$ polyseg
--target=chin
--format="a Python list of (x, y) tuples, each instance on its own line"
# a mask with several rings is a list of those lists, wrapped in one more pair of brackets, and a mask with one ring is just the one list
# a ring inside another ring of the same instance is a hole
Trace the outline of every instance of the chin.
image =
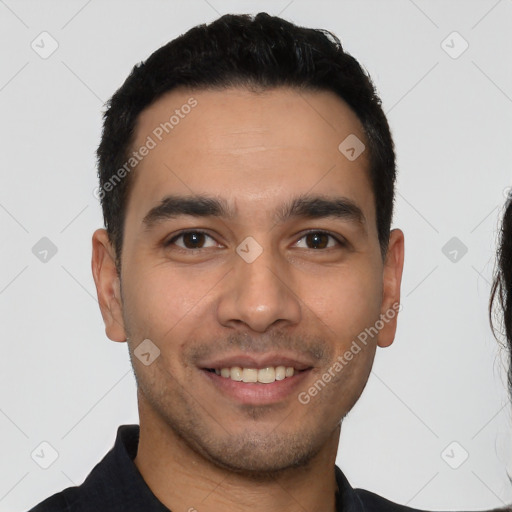
[(203, 438), (200, 443), (196, 443), (195, 449), (212, 463), (221, 468), (252, 478), (275, 478), (276, 474), (285, 472), (289, 470), (307, 466), (320, 450), (321, 444), (318, 439), (315, 443), (311, 437), (298, 434), (289, 435), (285, 436), (265, 433), (246, 433), (237, 438), (231, 437), (223, 443), (216, 440)]

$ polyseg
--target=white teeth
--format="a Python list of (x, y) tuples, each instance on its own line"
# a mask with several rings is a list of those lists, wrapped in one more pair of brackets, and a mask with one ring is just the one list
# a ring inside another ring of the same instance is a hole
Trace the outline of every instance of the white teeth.
[(266, 367), (261, 369), (249, 368), (233, 367), (229, 368), (215, 369), (215, 373), (225, 378), (229, 378), (235, 381), (249, 383), (254, 383), (258, 382), (267, 384), (282, 380), (293, 376), (295, 372), (293, 367), (278, 366), (276, 367)]
[(243, 369), (239, 367), (233, 367), (229, 370), (228, 368), (228, 371), (230, 371), (230, 378), (235, 381), (242, 381), (243, 379)]
[(242, 377), (243, 382), (253, 382), (253, 383), (258, 381), (258, 370), (256, 369), (248, 368), (244, 368), (242, 374), (243, 379)]
[(258, 372), (258, 382), (263, 383), (271, 383), (275, 381), (275, 369), (272, 367), (266, 367), (268, 368), (259, 369)]
[(276, 367), (275, 375), (275, 379), (278, 380), (282, 380), (285, 378), (286, 374), (286, 368), (283, 366), (280, 366)]

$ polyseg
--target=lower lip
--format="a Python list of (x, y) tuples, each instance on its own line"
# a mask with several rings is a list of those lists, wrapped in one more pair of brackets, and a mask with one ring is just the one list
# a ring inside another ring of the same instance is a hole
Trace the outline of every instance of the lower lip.
[(243, 404), (262, 405), (280, 402), (289, 397), (292, 393), (298, 394), (298, 389), (310, 373), (310, 369), (299, 372), (282, 380), (267, 384), (261, 383), (244, 383), (220, 376), (213, 372), (202, 370), (202, 372), (221, 393), (234, 399)]

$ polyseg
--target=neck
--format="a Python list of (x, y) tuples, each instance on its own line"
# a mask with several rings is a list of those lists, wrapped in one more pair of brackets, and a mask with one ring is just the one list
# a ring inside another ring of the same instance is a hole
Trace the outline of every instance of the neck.
[(272, 475), (245, 475), (222, 468), (209, 461), (189, 447), (157, 414), (139, 400), (140, 432), (138, 451), (134, 462), (145, 481), (159, 501), (172, 511), (195, 511), (222, 512), (229, 510), (260, 512), (300, 512), (311, 510), (335, 511), (335, 494), (337, 489), (334, 468), (340, 430), (336, 429), (317, 455), (306, 466), (288, 469)]

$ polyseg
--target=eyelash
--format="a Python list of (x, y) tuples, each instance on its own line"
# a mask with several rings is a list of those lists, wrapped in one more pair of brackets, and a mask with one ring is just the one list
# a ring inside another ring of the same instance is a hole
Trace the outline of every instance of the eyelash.
[[(214, 238), (205, 231), (201, 230), (184, 230), (175, 235), (170, 239), (164, 243), (164, 247), (168, 247), (174, 244), (174, 242), (185, 235), (190, 234), (202, 234), (214, 240)], [(335, 240), (340, 247), (347, 247), (347, 243), (342, 239), (328, 231), (322, 230), (311, 230), (302, 234), (302, 235), (297, 241), (297, 242), (303, 239), (308, 235), (313, 234), (321, 234), (326, 235)], [(207, 248), (198, 248), (194, 249), (190, 248), (185, 248), (178, 246), (176, 246), (178, 250), (186, 252), (198, 252)], [(307, 249), (313, 251), (325, 251), (330, 249), (334, 249), (332, 246), (328, 248), (320, 249)]]

